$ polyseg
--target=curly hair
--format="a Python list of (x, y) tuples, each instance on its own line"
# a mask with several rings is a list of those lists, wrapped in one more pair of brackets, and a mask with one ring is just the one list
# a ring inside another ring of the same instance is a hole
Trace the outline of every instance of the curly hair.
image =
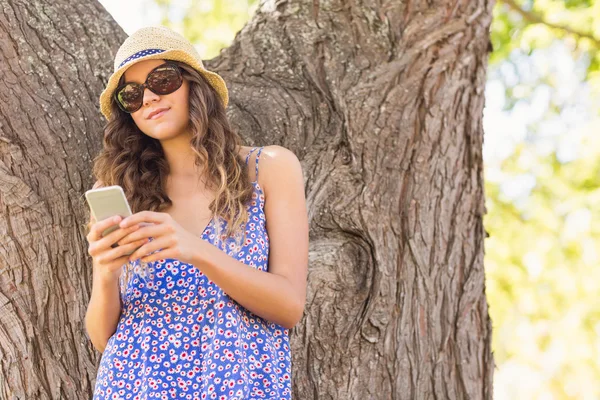
[[(181, 69), (182, 75), (189, 83), (189, 127), (191, 134), (190, 146), (195, 154), (195, 165), (206, 166), (207, 176), (206, 186), (212, 190), (216, 190), (216, 198), (210, 203), (209, 208), (215, 221), (220, 217), (227, 223), (227, 232), (222, 236), (221, 223), (217, 224), (217, 241), (243, 233), (243, 239), (237, 238), (237, 246), (246, 239), (244, 228), (249, 219), (245, 207), (252, 198), (253, 189), (248, 174), (248, 165), (239, 159), (237, 152), (241, 144), (240, 136), (231, 128), (223, 105), (219, 95), (199, 72), (183, 62), (171, 61), (176, 63)], [(101, 186), (120, 185), (124, 191), (133, 213), (145, 210), (160, 212), (172, 205), (171, 199), (167, 196), (165, 187), (169, 171), (169, 166), (159, 141), (146, 135), (139, 129), (130, 115), (120, 110), (113, 97), (111, 104), (112, 117), (104, 126), (103, 150), (94, 158), (93, 173)], [(91, 223), (87, 223), (87, 231), (91, 230)], [(122, 84), (124, 80), (123, 75), (118, 85)]]

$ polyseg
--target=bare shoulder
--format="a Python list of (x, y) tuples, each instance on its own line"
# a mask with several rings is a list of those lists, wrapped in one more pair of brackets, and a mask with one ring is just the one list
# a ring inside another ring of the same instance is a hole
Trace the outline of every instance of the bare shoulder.
[(269, 145), (267, 146), (263, 146), (259, 163), (262, 169), (267, 164), (266, 168), (275, 166), (280, 167), (300, 167), (300, 162), (294, 152), (282, 146), (278, 145)]
[(289, 185), (304, 185), (301, 163), (295, 153), (285, 147), (278, 145), (269, 145), (263, 147), (259, 161), (259, 184), (263, 187), (266, 197), (271, 192), (281, 189), (285, 190), (285, 187)]

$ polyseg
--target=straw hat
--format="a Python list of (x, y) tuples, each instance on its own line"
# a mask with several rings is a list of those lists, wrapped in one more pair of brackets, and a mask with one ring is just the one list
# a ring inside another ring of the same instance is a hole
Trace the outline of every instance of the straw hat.
[(216, 73), (206, 70), (198, 53), (192, 44), (181, 35), (163, 26), (151, 26), (138, 29), (125, 40), (117, 52), (114, 62), (114, 72), (110, 77), (106, 87), (100, 96), (100, 109), (105, 118), (109, 121), (111, 112), (110, 104), (112, 100), (113, 93), (117, 86), (120, 78), (127, 68), (140, 61), (151, 59), (164, 59), (180, 61), (188, 64), (204, 76), (221, 97), (224, 108), (228, 103), (228, 90), (222, 77)]

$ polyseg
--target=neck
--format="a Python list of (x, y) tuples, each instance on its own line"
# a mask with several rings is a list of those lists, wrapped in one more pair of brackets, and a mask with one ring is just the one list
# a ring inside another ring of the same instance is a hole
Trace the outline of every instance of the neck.
[(161, 145), (166, 159), (169, 165), (169, 175), (173, 177), (197, 178), (201, 177), (204, 167), (199, 167), (195, 165), (196, 155), (191, 148), (189, 135), (177, 135), (176, 137), (165, 140), (161, 140)]

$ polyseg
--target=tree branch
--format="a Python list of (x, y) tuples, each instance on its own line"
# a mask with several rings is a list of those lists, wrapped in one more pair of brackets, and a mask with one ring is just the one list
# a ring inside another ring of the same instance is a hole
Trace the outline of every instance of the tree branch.
[(556, 24), (545, 20), (543, 16), (536, 13), (532, 11), (527, 11), (521, 8), (521, 6), (514, 1), (516, 0), (499, 0), (508, 6), (523, 17), (527, 21), (531, 23), (539, 23), (548, 26), (548, 27), (565, 31), (567, 33), (577, 36), (581, 38), (586, 38), (592, 41), (596, 48), (600, 49), (600, 39), (596, 38), (593, 34), (577, 30), (565, 25), (560, 24)]

